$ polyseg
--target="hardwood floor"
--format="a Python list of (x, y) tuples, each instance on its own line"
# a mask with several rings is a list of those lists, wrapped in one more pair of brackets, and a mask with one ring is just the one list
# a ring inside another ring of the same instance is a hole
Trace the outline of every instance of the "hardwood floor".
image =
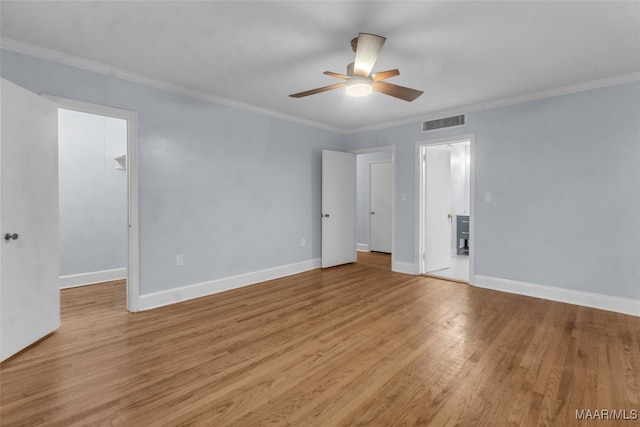
[(433, 426), (533, 426), (638, 425), (639, 420), (599, 421), (576, 420), (576, 410), (624, 410), (627, 418), (640, 409), (640, 318), (481, 289), (436, 279), (392, 273), (378, 254), (367, 254), (356, 264), (309, 272), (137, 314), (126, 313), (123, 282), (62, 290), (62, 326), (51, 337), (0, 365), (2, 426), (87, 426), (108, 425), (131, 426), (262, 426), (266, 425), (321, 426), (355, 425), (362, 426), (412, 425)]
[(362, 266), (365, 266), (381, 268), (390, 271), (392, 267), (391, 264), (391, 255), (389, 254), (377, 252), (367, 252), (357, 251), (357, 263)]

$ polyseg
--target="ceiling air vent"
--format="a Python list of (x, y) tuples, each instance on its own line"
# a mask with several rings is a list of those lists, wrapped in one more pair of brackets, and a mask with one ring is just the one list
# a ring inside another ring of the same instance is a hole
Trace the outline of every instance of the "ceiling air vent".
[(425, 132), (454, 127), (463, 126), (466, 124), (466, 114), (459, 115), (427, 121), (422, 122), (422, 131)]

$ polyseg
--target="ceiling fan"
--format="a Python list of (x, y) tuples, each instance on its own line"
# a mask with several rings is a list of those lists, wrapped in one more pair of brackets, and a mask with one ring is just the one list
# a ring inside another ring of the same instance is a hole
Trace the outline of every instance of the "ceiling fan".
[(375, 91), (410, 102), (422, 95), (423, 91), (413, 89), (385, 82), (382, 80), (400, 75), (398, 68), (391, 70), (375, 73), (371, 72), (386, 38), (381, 36), (359, 32), (359, 36), (351, 40), (351, 46), (355, 54), (355, 61), (347, 66), (347, 74), (343, 74), (327, 71), (323, 74), (344, 80), (343, 82), (310, 90), (289, 95), (295, 98), (299, 98), (339, 88), (345, 87), (348, 95), (359, 97), (367, 95)]

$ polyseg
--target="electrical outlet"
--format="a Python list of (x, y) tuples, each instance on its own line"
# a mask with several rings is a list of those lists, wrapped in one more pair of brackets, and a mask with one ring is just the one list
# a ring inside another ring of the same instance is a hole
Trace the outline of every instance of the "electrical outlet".
[(306, 245), (306, 240), (305, 238), (301, 238), (300, 242), (300, 246), (303, 247), (307, 246)]
[(176, 254), (176, 266), (184, 266), (184, 258), (182, 254), (178, 254), (177, 256)]

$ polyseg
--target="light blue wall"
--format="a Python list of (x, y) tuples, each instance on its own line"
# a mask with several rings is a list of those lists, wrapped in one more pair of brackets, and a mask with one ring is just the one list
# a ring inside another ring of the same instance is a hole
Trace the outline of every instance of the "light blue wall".
[(127, 124), (125, 120), (68, 110), (59, 110), (59, 198), (60, 220), (60, 276), (127, 268), (127, 176), (125, 170), (116, 169), (114, 159), (127, 153)]
[[(415, 191), (416, 141), (475, 133), (475, 273), (479, 275), (634, 299), (640, 299), (640, 133), (640, 81), (615, 86), (469, 113), (467, 127), (422, 134), (419, 123), (349, 135), (346, 143), (349, 150), (396, 144), (396, 260), (415, 264), (415, 241), (418, 232), (415, 228)], [(485, 202), (485, 193), (491, 193), (491, 202)], [(400, 201), (402, 192), (406, 194), (406, 201)]]
[[(0, 69), (3, 77), (35, 92), (136, 111), (138, 116), (140, 235), (140, 291), (144, 294), (309, 260), (320, 258), (321, 149), (344, 150), (344, 137), (339, 134), (242, 110), (8, 51), (2, 49)], [(177, 253), (184, 255), (184, 267), (175, 267)], [(300, 238), (306, 238), (306, 247), (301, 247)]]
[[(345, 136), (205, 101), (7, 51), (2, 51), (1, 76), (36, 92), (137, 111), (139, 123), (141, 270), (142, 294), (320, 257), (320, 171), (321, 149), (349, 150), (396, 145), (395, 224), (395, 260), (415, 264), (415, 227), (416, 141), (475, 133), (475, 213), (475, 274), (634, 299), (640, 299), (640, 167), (640, 81), (468, 114), (468, 127), (423, 134), (418, 123)], [(175, 268), (175, 254), (184, 253), (185, 267)], [(300, 248), (300, 238), (307, 238), (307, 247)], [(485, 202), (484, 194), (491, 193), (492, 202)]]
[[(476, 135), (476, 273), (484, 275), (622, 297), (640, 299), (640, 147), (640, 82), (636, 82), (480, 112), (473, 115), (473, 128)], [(484, 193), (492, 193), (490, 204), (484, 201)]]

